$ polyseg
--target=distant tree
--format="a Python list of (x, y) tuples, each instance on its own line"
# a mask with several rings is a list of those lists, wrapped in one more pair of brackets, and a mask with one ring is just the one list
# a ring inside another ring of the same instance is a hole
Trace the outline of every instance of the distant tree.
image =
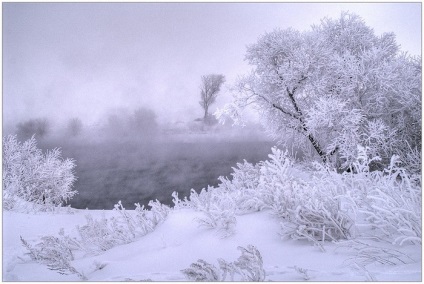
[(17, 135), (20, 140), (26, 140), (30, 138), (31, 138), (34, 134), (36, 138), (42, 138), (46, 136), (47, 135), (49, 131), (50, 125), (49, 121), (45, 118), (39, 118), (37, 119), (31, 119), (27, 121), (20, 123), (17, 124)]
[(156, 115), (154, 111), (150, 109), (142, 107), (139, 107), (132, 112), (126, 108), (118, 108), (110, 110), (106, 118), (107, 119), (104, 125), (105, 134), (111, 138), (122, 137), (127, 137), (142, 135), (147, 133), (150, 134), (154, 133), (157, 130), (158, 126), (156, 119)]
[(199, 103), (204, 110), (204, 121), (207, 122), (209, 114), (209, 108), (215, 101), (222, 84), (225, 82), (225, 78), (223, 75), (212, 74), (208, 75), (201, 76), (202, 82), (200, 87), (201, 91), (201, 99)]
[(261, 116), (265, 126), (275, 139), (281, 141), (294, 137), (305, 149), (312, 148), (324, 163), (331, 160), (342, 168), (349, 166), (357, 157), (357, 144), (368, 147), (370, 155), (379, 156), (387, 162), (393, 154), (421, 148), (421, 58), (411, 57), (399, 51), (394, 34), (388, 33), (378, 36), (356, 14), (342, 13), (341, 17), (335, 20), (326, 18), (319, 25), (313, 26), (311, 31), (300, 32), (290, 28), (283, 30), (277, 29), (260, 37), (257, 43), (248, 47), (246, 59), (254, 68), (251, 74), (244, 77), (236, 85), (233, 102), (218, 112), (222, 118), (229, 116), (237, 122), (242, 117), (240, 112), (249, 105), (253, 106)]
[(69, 135), (74, 136), (74, 137), (79, 135), (82, 131), (83, 126), (82, 121), (78, 118), (74, 118), (70, 119), (67, 126), (67, 131)]
[(107, 119), (105, 127), (106, 132), (108, 135), (117, 136), (126, 135), (126, 130), (124, 118), (125, 112), (118, 110), (118, 111), (110, 113), (107, 115)]
[(146, 108), (140, 107), (134, 111), (132, 115), (129, 119), (130, 126), (131, 130), (135, 131), (148, 132), (153, 132), (157, 130), (158, 124), (157, 126), (156, 116), (155, 112), (153, 110)]

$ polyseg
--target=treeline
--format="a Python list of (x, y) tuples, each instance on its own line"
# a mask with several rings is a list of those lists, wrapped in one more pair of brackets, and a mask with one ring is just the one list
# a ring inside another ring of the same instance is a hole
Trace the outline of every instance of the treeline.
[(113, 138), (150, 136), (156, 134), (159, 128), (157, 121), (157, 115), (153, 110), (143, 107), (139, 107), (132, 111), (125, 108), (110, 110), (94, 124), (90, 124), (79, 117), (71, 117), (61, 124), (57, 123), (54, 118), (41, 117), (28, 119), (17, 123), (9, 129), (9, 132), (16, 134), (19, 141), (25, 141), (29, 139), (33, 136), (38, 140), (42, 140), (54, 137), (57, 138), (73, 138), (93, 136), (104, 138)]

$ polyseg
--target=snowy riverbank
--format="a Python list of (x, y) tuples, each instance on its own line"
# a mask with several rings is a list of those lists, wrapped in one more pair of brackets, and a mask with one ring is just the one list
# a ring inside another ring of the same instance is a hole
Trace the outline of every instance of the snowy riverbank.
[[(76, 255), (72, 265), (86, 276), (89, 281), (139, 281), (143, 280), (164, 281), (186, 281), (184, 275), (180, 270), (188, 268), (190, 264), (202, 259), (218, 267), (217, 259), (221, 258), (227, 261), (235, 261), (239, 256), (238, 246), (254, 245), (262, 255), (264, 269), (266, 273), (265, 281), (306, 281), (305, 277), (312, 281), (363, 281), (368, 279), (365, 273), (348, 265), (354, 254), (331, 243), (326, 244), (324, 253), (307, 241), (282, 240), (278, 233), (280, 227), (278, 219), (272, 216), (270, 210), (237, 216), (237, 224), (234, 235), (223, 239), (216, 231), (201, 227), (195, 219), (203, 214), (192, 209), (172, 209), (167, 218), (152, 232), (129, 244), (116, 246), (98, 255)], [(3, 281), (76, 281), (80, 280), (76, 274), (63, 275), (31, 260), (24, 254), (28, 251), (21, 245), (20, 236), (30, 243), (35, 242), (45, 235), (58, 235), (59, 229), (64, 228), (66, 234), (77, 237), (76, 225), (85, 225), (85, 215), (89, 214), (98, 220), (104, 213), (107, 218), (117, 214), (114, 210), (71, 210), (75, 213), (53, 214), (45, 213), (29, 214), (10, 212), (3, 212)], [(404, 264), (391, 265), (375, 264), (367, 266), (368, 271), (376, 281), (421, 281), (421, 246), (413, 245), (394, 246), (379, 242), (374, 244), (389, 247), (405, 254), (415, 261)], [(306, 269), (306, 274), (301, 272), (300, 269)]]

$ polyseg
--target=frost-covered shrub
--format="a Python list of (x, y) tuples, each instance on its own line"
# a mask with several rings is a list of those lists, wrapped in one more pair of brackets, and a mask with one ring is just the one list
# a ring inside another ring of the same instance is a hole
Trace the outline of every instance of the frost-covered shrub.
[(120, 243), (118, 241), (114, 236), (113, 231), (110, 225), (111, 221), (104, 217), (98, 220), (93, 219), (92, 215), (86, 215), (86, 225), (80, 226), (76, 226), (80, 236), (80, 241), (82, 245), (84, 250), (89, 253), (94, 254), (111, 249), (113, 247)]
[(237, 167), (233, 167), (232, 180), (224, 177), (219, 177), (220, 182), (219, 187), (232, 196), (233, 199), (237, 200), (236, 205), (237, 206), (236, 211), (237, 214), (243, 214), (262, 210), (265, 205), (258, 189), (260, 174), (260, 163), (254, 165), (245, 161), (242, 163), (237, 163)]
[(263, 268), (263, 261), (260, 253), (254, 245), (248, 245), (247, 248), (238, 247), (242, 254), (235, 262), (228, 262), (222, 259), (218, 259), (219, 264), (219, 268), (203, 260), (199, 259), (196, 263), (192, 263), (190, 267), (181, 271), (189, 281), (227, 281), (227, 275), (230, 275), (230, 282), (235, 280), (234, 276), (239, 274), (239, 281), (265, 281), (265, 271)]
[(398, 151), (397, 154), (402, 164), (402, 167), (407, 171), (410, 176), (411, 179), (417, 181), (415, 182), (421, 183), (421, 169), (422, 165), (421, 150), (416, 147), (415, 148), (411, 148), (408, 143), (408, 148), (403, 151)]
[(150, 211), (152, 215), (151, 219), (153, 223), (154, 228), (155, 227), (159, 224), (165, 220), (170, 211), (170, 207), (166, 205), (162, 204), (157, 200), (153, 201), (152, 199), (150, 202), (149, 200), (148, 206), (151, 207)]
[[(353, 222), (341, 207), (341, 199), (340, 195), (343, 194), (332, 181), (321, 177), (326, 176), (326, 172), (319, 178), (315, 179), (311, 182), (295, 176), (292, 171), (293, 163), (289, 157), (287, 151), (282, 151), (276, 148), (272, 148), (272, 152), (269, 156), (269, 160), (262, 163), (259, 170), (260, 173), (259, 182), (257, 186), (258, 195), (262, 198), (263, 207), (270, 208), (275, 215), (282, 219), (282, 235), (297, 239), (307, 239), (316, 243), (327, 240), (335, 240), (343, 238), (347, 238), (350, 234), (350, 228)], [(324, 167), (322, 171), (326, 171)]]
[(336, 241), (359, 237), (369, 233), (365, 227), (372, 228), (375, 236), (400, 244), (407, 242), (421, 242), (421, 199), (420, 179), (407, 173), (405, 169), (399, 167), (397, 157), (393, 157), (389, 167), (380, 171), (372, 169), (373, 165), (381, 160), (369, 148), (356, 145), (355, 158), (350, 157), (349, 171), (341, 173), (327, 165), (314, 163), (314, 169), (305, 174), (294, 168), (293, 163), (286, 151), (273, 148), (268, 160), (255, 165), (245, 162), (234, 169), (233, 178), (220, 178), (221, 183), (216, 187), (209, 187), (197, 194), (193, 189), (189, 199), (182, 201), (174, 194), (174, 201), (181, 208), (189, 207), (204, 212), (204, 217), (197, 219), (202, 225), (230, 233), (234, 232), (237, 214), (244, 214), (254, 211), (268, 209), (281, 220), (282, 228), (281, 235), (295, 239), (308, 239), (323, 250), (324, 241)]
[(235, 214), (243, 214), (265, 209), (271, 209), (276, 216), (282, 219), (283, 235), (298, 239), (307, 239), (316, 242), (327, 240), (336, 240), (349, 237), (353, 222), (344, 208), (341, 207), (344, 191), (334, 184), (331, 179), (327, 178), (327, 171), (323, 167), (320, 179), (314, 179), (312, 183), (292, 174), (293, 163), (287, 152), (273, 147), (272, 152), (269, 156), (269, 160), (253, 165), (249, 163), (237, 164), (238, 168), (234, 168), (233, 179), (220, 178), (221, 182), (216, 188), (210, 187), (207, 190), (203, 189), (198, 195), (193, 189), (189, 199), (190, 206), (204, 213), (204, 217), (197, 219), (202, 225), (219, 230), (227, 235), (233, 233), (236, 222)]
[(60, 150), (56, 148), (43, 154), (41, 150), (37, 148), (36, 141), (34, 137), (22, 143), (17, 140), (16, 135), (10, 135), (3, 139), (3, 194), (6, 205), (5, 209), (12, 209), (16, 203), (17, 200), (21, 199), (41, 206), (34, 207), (43, 210), (50, 210), (65, 203), (78, 192), (72, 189), (72, 185), (76, 179), (73, 172), (76, 163), (71, 159), (62, 159)]
[(365, 274), (369, 281), (377, 281), (374, 275), (367, 270), (367, 266), (371, 265), (376, 263), (384, 265), (392, 265), (412, 263), (415, 261), (405, 254), (399, 251), (389, 247), (385, 246), (380, 246), (373, 244), (372, 245), (361, 241), (355, 240), (349, 240), (347, 241), (343, 241), (338, 244), (337, 250), (341, 250), (345, 249), (351, 257), (350, 257), (344, 261), (344, 264), (353, 268)]
[(350, 230), (353, 222), (346, 212), (340, 207), (340, 198), (333, 193), (330, 188), (320, 187), (320, 185), (314, 186), (306, 185), (298, 186), (294, 182), (290, 198), (291, 206), (287, 210), (287, 217), (282, 220), (282, 237), (290, 237), (294, 239), (306, 239), (311, 241), (322, 248), (319, 242), (340, 240), (339, 239), (347, 239), (350, 235)]
[(366, 224), (372, 227), (376, 234), (382, 234), (383, 237), (393, 239), (392, 242), (401, 245), (408, 241), (414, 243), (421, 243), (422, 231), (421, 225), (422, 215), (421, 211), (422, 201), (422, 195), (420, 186), (411, 179), (404, 169), (398, 166), (399, 161), (397, 156), (393, 156), (389, 167), (382, 172), (373, 172), (371, 181), (364, 202), (358, 204), (359, 209), (365, 216)]
[(242, 253), (238, 260), (234, 262), (234, 266), (237, 268), (237, 272), (241, 275), (243, 281), (265, 281), (265, 271), (263, 268), (263, 262), (262, 257), (260, 253), (254, 245), (248, 245), (246, 249), (240, 246), (238, 248)]
[(406, 242), (421, 243), (422, 230), (421, 225), (421, 207), (422, 201), (420, 183), (399, 166), (398, 157), (393, 156), (389, 166), (381, 171), (371, 171), (372, 163), (379, 160), (379, 156), (372, 156), (368, 147), (357, 146), (357, 158), (351, 162), (350, 172), (340, 173), (318, 164), (312, 179), (308, 181), (289, 181), (284, 185), (273, 185), (278, 199), (275, 204), (282, 204), (286, 207), (279, 206), (280, 213), (286, 212), (286, 214), (279, 214), (282, 218), (283, 235), (298, 239), (307, 239), (322, 247), (319, 241), (346, 239), (352, 237), (359, 237), (370, 232), (364, 228), (371, 228), (374, 235), (379, 238), (401, 245)]
[(210, 282), (221, 281), (219, 269), (212, 265), (201, 259), (199, 259), (196, 263), (192, 263), (189, 268), (182, 270), (182, 272), (186, 277), (188, 280), (198, 282)]
[(178, 192), (174, 191), (172, 194), (172, 198), (173, 197), (172, 201), (174, 204), (174, 208), (177, 209), (191, 208), (191, 204), (190, 199), (189, 201), (186, 195), (183, 200), (179, 199)]
[(193, 208), (200, 211), (207, 211), (210, 205), (214, 188), (209, 186), (207, 190), (203, 188), (198, 194), (194, 189), (191, 189), (190, 195), (189, 198), (192, 209)]
[(265, 208), (270, 208), (276, 216), (283, 218), (287, 218), (288, 214), (289, 214), (288, 209), (294, 206), (292, 198), (292, 184), (295, 182), (290, 173), (293, 165), (293, 162), (289, 159), (287, 151), (283, 152), (283, 151), (274, 147), (270, 150), (273, 152), (269, 155), (269, 160), (263, 162), (260, 168), (260, 174), (258, 190)]
[(86, 225), (76, 227), (80, 238), (72, 238), (67, 235), (61, 230), (58, 237), (54, 236), (43, 236), (40, 241), (33, 247), (21, 237), (22, 244), (29, 252), (28, 254), (32, 260), (47, 265), (51, 270), (56, 270), (60, 273), (73, 273), (78, 274), (81, 279), (85, 279), (84, 275), (76, 270), (70, 263), (74, 258), (74, 251), (81, 251), (91, 255), (96, 255), (112, 248), (118, 245), (126, 244), (134, 241), (139, 237), (143, 236), (154, 230), (157, 225), (164, 221), (170, 210), (168, 206), (162, 204), (158, 201), (148, 203), (152, 210), (147, 210), (142, 206), (135, 204), (137, 209), (133, 212), (127, 212), (120, 201), (114, 206), (114, 210), (118, 215), (108, 219), (104, 215), (99, 219), (95, 219), (90, 215), (86, 215)]
[(113, 226), (115, 230), (122, 232), (129, 232), (128, 236), (124, 236), (124, 240), (128, 239), (130, 240), (136, 236), (134, 220), (129, 214), (123, 206), (120, 200), (118, 203), (114, 205), (114, 210), (120, 214), (120, 218), (121, 224), (118, 225), (116, 220), (118, 219), (114, 218), (112, 219), (116, 222), (114, 222), (115, 225)]
[(143, 204), (141, 207), (139, 203), (135, 203), (135, 207), (136, 206), (134, 219), (129, 218), (133, 223), (134, 224), (130, 227), (134, 227), (141, 231), (141, 235), (144, 235), (148, 233), (153, 231), (155, 227), (155, 225), (148, 215), (149, 215), (149, 210), (145, 209)]
[(190, 196), (190, 202), (193, 208), (204, 213), (202, 217), (196, 219), (201, 226), (208, 228), (217, 230), (220, 235), (224, 238), (234, 234), (236, 223), (235, 210), (236, 208), (235, 201), (224, 189), (208, 187), (207, 191), (204, 189), (198, 194), (192, 189)]
[(90, 214), (86, 216), (87, 224), (81, 227), (77, 227), (84, 250), (90, 253), (98, 253), (109, 249), (117, 245), (129, 243), (133, 241), (137, 238), (145, 235), (153, 231), (157, 225), (164, 221), (168, 214), (170, 209), (168, 206), (162, 204), (158, 201), (148, 203), (152, 210), (147, 210), (138, 203), (135, 204), (136, 208), (134, 212), (130, 212), (125, 209), (120, 200), (114, 207), (114, 211), (119, 214), (109, 219), (103, 217), (98, 220), (94, 220)]
[(409, 256), (397, 250), (386, 247), (388, 246), (383, 247), (369, 244), (359, 241), (355, 240), (348, 240), (340, 243), (337, 249), (344, 248), (348, 249), (353, 256), (346, 261), (350, 264), (354, 263), (362, 266), (366, 266), (376, 262), (382, 264), (393, 265), (400, 264), (404, 264), (414, 262)]
[(379, 160), (379, 156), (372, 156), (368, 147), (357, 146), (357, 158), (351, 163), (350, 171), (339, 174), (333, 171), (318, 170), (320, 178), (314, 178), (313, 183), (317, 186), (323, 186), (328, 189), (336, 187), (338, 192), (334, 193), (335, 198), (340, 198), (340, 205), (356, 224), (358, 237), (371, 232), (365, 228), (371, 228), (374, 236), (400, 245), (407, 241), (421, 243), (421, 208), (422, 200), (420, 182), (415, 176), (407, 173), (405, 169), (399, 166), (400, 162), (397, 156), (393, 156), (388, 167), (380, 171), (371, 171), (372, 163)]
[(73, 250), (79, 246), (78, 242), (65, 235), (63, 229), (59, 232), (59, 237), (51, 236), (45, 236), (41, 238), (41, 241), (34, 246), (32, 246), (25, 240), (21, 236), (21, 241), (23, 246), (29, 250), (28, 254), (32, 260), (42, 264), (46, 264), (49, 269), (58, 271), (58, 273), (65, 274), (77, 274), (82, 280), (86, 280), (86, 277), (81, 273), (76, 270), (71, 264), (74, 258)]
[(114, 206), (114, 210), (119, 213), (119, 218), (115, 218), (115, 228), (118, 229), (118, 232), (122, 231), (126, 232), (133, 238), (146, 235), (148, 233), (153, 231), (156, 226), (165, 220), (170, 210), (168, 206), (162, 204), (157, 200), (155, 201), (150, 201), (148, 205), (152, 208), (149, 210), (145, 209), (143, 204), (141, 207), (139, 203), (134, 204), (136, 207), (134, 212), (132, 212), (136, 214), (132, 214), (125, 209), (120, 201)]
[(235, 233), (235, 228), (237, 221), (235, 216), (234, 211), (228, 210), (221, 210), (221, 208), (217, 206), (213, 206), (209, 211), (204, 211), (204, 217), (198, 218), (197, 220), (201, 226), (203, 226), (207, 228), (216, 229), (221, 236), (223, 238), (227, 237)]

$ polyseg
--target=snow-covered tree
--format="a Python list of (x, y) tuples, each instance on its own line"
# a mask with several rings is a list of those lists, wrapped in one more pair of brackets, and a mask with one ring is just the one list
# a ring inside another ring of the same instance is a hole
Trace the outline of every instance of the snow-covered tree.
[(78, 192), (72, 189), (72, 185), (76, 179), (73, 172), (76, 163), (71, 159), (62, 159), (60, 150), (56, 148), (43, 154), (41, 150), (37, 148), (34, 136), (30, 139), (22, 143), (17, 140), (16, 135), (9, 135), (3, 139), (3, 196), (9, 205), (9, 209), (13, 208), (13, 202), (16, 197), (25, 201), (40, 205), (45, 209), (60, 205), (74, 196)]
[(225, 79), (224, 75), (211, 74), (209, 75), (205, 75), (201, 77), (202, 82), (200, 87), (201, 93), (200, 95), (201, 99), (199, 103), (204, 110), (204, 119), (206, 122), (209, 118), (209, 108), (215, 101), (222, 84), (224, 83)]
[(410, 146), (413, 150), (421, 147), (421, 60), (400, 52), (393, 33), (386, 33), (378, 37), (374, 32), (359, 16), (343, 12), (337, 20), (325, 18), (309, 31), (301, 32), (289, 28), (284, 30), (277, 29), (260, 37), (258, 42), (248, 47), (246, 59), (253, 68), (252, 72), (239, 80), (234, 89), (234, 101), (216, 113), (222, 118), (230, 117), (237, 123), (242, 118), (241, 111), (251, 104), (260, 115), (265, 126), (273, 137), (281, 142), (293, 137), (306, 148), (313, 147), (314, 151), (324, 162), (337, 161), (339, 166), (346, 167), (355, 159), (358, 144), (369, 147), (372, 155), (378, 155), (388, 161), (393, 153), (405, 151)]

